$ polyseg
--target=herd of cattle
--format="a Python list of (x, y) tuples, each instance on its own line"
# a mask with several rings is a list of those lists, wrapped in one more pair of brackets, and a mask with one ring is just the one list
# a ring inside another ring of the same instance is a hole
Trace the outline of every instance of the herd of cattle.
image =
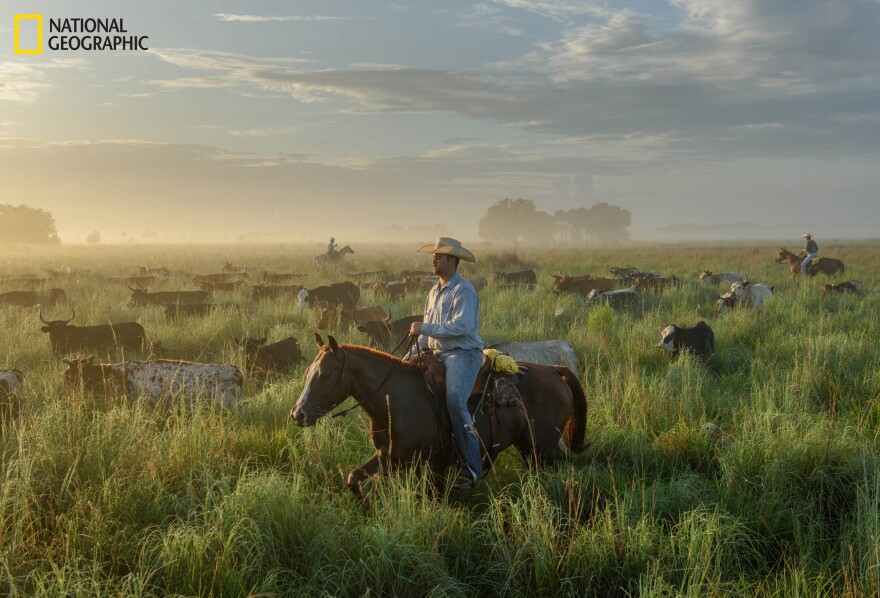
[[(90, 271), (44, 269), (47, 276), (26, 275), (0, 276), (0, 284), (38, 287), (0, 293), (0, 306), (40, 307), (41, 331), (47, 333), (53, 354), (68, 366), (63, 379), (76, 387), (144, 396), (156, 401), (164, 397), (177, 397), (189, 402), (200, 394), (208, 394), (224, 405), (234, 409), (241, 397), (244, 377), (237, 366), (226, 364), (198, 363), (160, 358), (94, 365), (93, 357), (81, 358), (78, 352), (114, 347), (148, 350), (152, 356), (162, 355), (161, 343), (151, 342), (143, 326), (136, 321), (84, 326), (72, 325), (77, 313), (72, 309), (69, 319), (45, 320), (43, 309), (69, 300), (63, 289), (48, 285), (64, 278), (91, 278)], [(248, 288), (251, 300), (288, 299), (301, 309), (319, 308), (318, 330), (355, 328), (366, 335), (370, 346), (390, 352), (407, 336), (411, 323), (422, 320), (421, 314), (392, 319), (392, 313), (379, 306), (358, 307), (362, 289), (371, 291), (376, 298), (395, 301), (413, 293), (425, 294), (438, 279), (428, 271), (404, 271), (394, 276), (385, 271), (356, 273), (351, 280), (308, 288), (294, 282), (301, 274), (263, 271)], [(110, 282), (125, 283), (131, 292), (130, 307), (162, 306), (167, 318), (203, 315), (218, 309), (236, 309), (242, 306), (234, 302), (212, 302), (214, 293), (242, 291), (248, 285), (251, 269), (227, 263), (218, 273), (193, 276), (190, 281), (200, 289), (150, 292), (148, 286), (172, 274), (168, 268), (139, 267), (137, 274), (109, 277)], [(660, 293), (681, 283), (678, 278), (631, 268), (610, 268), (611, 278), (595, 278), (590, 275), (554, 275), (555, 294), (575, 293), (584, 297), (587, 307), (605, 304), (617, 309), (628, 305), (646, 293)], [(267, 338), (233, 338), (229, 340), (243, 352), (246, 369), (251, 373), (284, 373), (303, 359), (297, 339), (290, 337), (269, 343)], [(718, 311), (739, 305), (760, 308), (773, 295), (773, 286), (751, 283), (735, 271), (716, 274), (703, 270), (698, 279), (712, 286), (730, 282), (730, 290), (717, 298)], [(710, 359), (714, 350), (714, 333), (703, 321), (690, 328), (670, 324), (663, 330), (658, 346), (676, 356), (685, 351), (704, 361)], [(478, 292), (489, 286), (496, 288), (535, 289), (538, 278), (534, 269), (515, 272), (492, 272), (488, 278), (469, 279)], [(18, 369), (0, 370), (0, 397), (11, 396), (24, 384), (24, 375)], [(862, 285), (855, 280), (821, 286), (822, 293), (834, 292), (860, 294)]]

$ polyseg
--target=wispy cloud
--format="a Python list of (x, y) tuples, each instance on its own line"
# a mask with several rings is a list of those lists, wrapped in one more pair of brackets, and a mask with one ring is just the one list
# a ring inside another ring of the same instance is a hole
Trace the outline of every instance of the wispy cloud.
[(53, 60), (47, 63), (33, 64), (21, 62), (0, 62), (0, 101), (6, 101), (30, 103), (38, 99), (40, 92), (55, 86), (55, 82), (51, 73), (69, 69), (82, 69), (88, 64), (82, 59), (68, 59), (66, 60)]
[(279, 16), (234, 14), (224, 13), (216, 13), (213, 15), (218, 21), (229, 22), (247, 22), (251, 23), (262, 22), (323, 22), (340, 21), (363, 20), (371, 19), (370, 17), (358, 16), (340, 16), (318, 15), (283, 15)]
[(467, 12), (459, 17), (458, 26), (475, 29), (492, 33), (514, 36), (520, 36), (524, 35), (524, 31), (520, 28), (513, 25), (513, 18), (505, 13), (503, 9), (499, 7), (486, 4), (476, 4)]

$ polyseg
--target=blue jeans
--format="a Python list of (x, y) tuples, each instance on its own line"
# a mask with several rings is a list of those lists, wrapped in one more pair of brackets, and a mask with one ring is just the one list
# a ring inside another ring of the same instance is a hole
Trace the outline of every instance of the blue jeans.
[(812, 260), (816, 257), (817, 253), (809, 253), (803, 261), (801, 265), (801, 270), (803, 274), (806, 274), (807, 269)]
[(467, 408), (467, 402), (483, 360), (482, 350), (477, 349), (470, 350), (453, 350), (437, 354), (438, 359), (446, 366), (446, 403), (452, 426), (453, 434), (460, 453), (478, 478), (482, 475), (482, 464), (479, 438), (475, 430), (471, 416)]

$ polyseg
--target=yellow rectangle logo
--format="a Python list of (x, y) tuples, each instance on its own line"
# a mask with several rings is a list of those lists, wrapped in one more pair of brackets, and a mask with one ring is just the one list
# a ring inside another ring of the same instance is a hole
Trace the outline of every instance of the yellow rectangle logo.
[[(41, 14), (22, 14), (14, 16), (14, 54), (42, 54), (43, 50), (42, 43), (43, 19)], [(20, 22), (24, 20), (35, 20), (37, 27), (37, 44), (36, 48), (22, 48), (20, 41)]]

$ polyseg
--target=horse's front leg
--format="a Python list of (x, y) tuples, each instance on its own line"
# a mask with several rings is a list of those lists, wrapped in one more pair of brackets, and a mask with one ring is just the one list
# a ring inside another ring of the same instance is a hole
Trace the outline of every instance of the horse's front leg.
[(367, 479), (371, 478), (379, 472), (380, 468), (387, 471), (385, 460), (381, 458), (380, 452), (377, 452), (371, 459), (359, 467), (351, 471), (347, 480), (347, 486), (362, 503), (365, 499), (362, 486), (362, 482)]

